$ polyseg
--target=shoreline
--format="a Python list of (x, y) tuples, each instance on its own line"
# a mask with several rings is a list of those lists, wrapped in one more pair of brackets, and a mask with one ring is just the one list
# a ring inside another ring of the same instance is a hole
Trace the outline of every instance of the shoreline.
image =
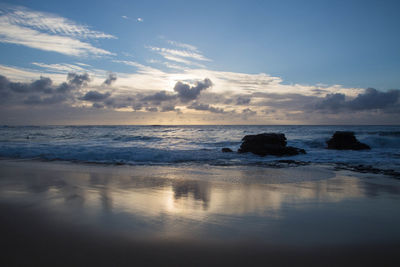
[(3, 218), (0, 225), (4, 255), (2, 262), (6, 265), (53, 265), (74, 266), (93, 265), (106, 266), (113, 265), (126, 266), (134, 264), (147, 265), (231, 265), (235, 266), (269, 264), (280, 266), (295, 264), (302, 266), (374, 266), (378, 265), (395, 266), (400, 263), (400, 217), (396, 212), (400, 202), (400, 185), (398, 180), (378, 175), (337, 171), (324, 165), (281, 168), (276, 169), (250, 166), (205, 168), (200, 166), (104, 166), (63, 162), (49, 162), (0, 160), (0, 212)]
[(277, 159), (273, 161), (265, 162), (230, 164), (213, 164), (197, 162), (196, 163), (190, 162), (180, 162), (174, 164), (170, 163), (163, 164), (159, 163), (149, 164), (141, 163), (143, 164), (134, 164), (122, 162), (109, 163), (107, 162), (96, 162), (71, 160), (53, 159), (48, 160), (39, 158), (16, 158), (0, 157), (0, 163), (30, 163), (47, 164), (45, 163), (54, 164), (58, 164), (65, 165), (72, 164), (76, 166), (94, 166), (114, 168), (115, 167), (140, 168), (146, 167), (165, 168), (202, 168), (206, 166), (210, 168), (247, 168), (245, 167), (254, 168), (276, 169), (285, 168), (293, 168), (305, 166), (317, 167), (321, 167), (336, 171), (348, 171), (353, 174), (382, 175), (387, 178), (400, 179), (400, 172), (393, 169), (382, 168), (377, 168), (371, 165), (355, 164), (350, 164), (342, 162), (315, 162), (285, 159)]

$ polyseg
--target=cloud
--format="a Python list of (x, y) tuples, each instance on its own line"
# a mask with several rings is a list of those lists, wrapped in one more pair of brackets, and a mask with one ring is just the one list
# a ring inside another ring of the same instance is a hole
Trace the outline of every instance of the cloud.
[(95, 91), (90, 91), (86, 93), (81, 99), (82, 100), (93, 102), (99, 102), (103, 101), (109, 97), (112, 94), (108, 92), (106, 93), (102, 93)]
[(70, 73), (67, 76), (67, 81), (62, 83), (58, 86), (54, 85), (51, 79), (46, 77), (40, 77), (40, 79), (29, 82), (11, 82), (7, 77), (0, 75), (0, 92), (2, 92), (3, 100), (5, 104), (18, 104), (22, 103), (27, 104), (54, 104), (64, 102), (74, 98), (71, 92), (72, 92), (86, 85), (90, 80), (89, 75), (86, 73), (82, 74)]
[(212, 61), (201, 54), (198, 52), (197, 48), (193, 47), (190, 47), (190, 45), (172, 42), (175, 44), (177, 44), (182, 47), (183, 45), (185, 48), (185, 50), (172, 49), (149, 46), (148, 48), (152, 51), (156, 52), (163, 57), (168, 60), (188, 65), (192, 65), (200, 67), (204, 67), (203, 65), (194, 61)]
[(69, 98), (65, 95), (59, 94), (55, 95), (54, 95), (47, 97), (42, 97), (38, 95), (32, 95), (27, 97), (23, 102), (24, 104), (33, 105), (48, 105), (61, 103), (66, 101)]
[(143, 19), (139, 17), (138, 19), (137, 17), (137, 22), (141, 23), (142, 21), (143, 23)]
[(34, 65), (45, 69), (49, 71), (59, 73), (78, 72), (82, 72), (87, 71), (81, 66), (78, 65), (83, 63), (75, 64), (67, 64), (63, 63), (55, 64), (48, 64), (37, 62), (32, 62), (32, 65)]
[(109, 86), (117, 80), (117, 78), (116, 74), (110, 72), (109, 74), (108, 72), (108, 76), (107, 78), (103, 83), (103, 85), (105, 85)]
[(175, 41), (169, 40), (167, 40), (167, 43), (174, 46), (188, 50), (195, 51), (197, 52), (198, 50), (199, 49), (195, 46), (188, 44)]
[(251, 117), (255, 117), (257, 114), (257, 112), (250, 109), (251, 108), (247, 108), (243, 110), (242, 110), (241, 114), (243, 119), (248, 120), (250, 116)]
[[(164, 90), (151, 93), (144, 93), (134, 92), (119, 94), (112, 97), (110, 93), (103, 93), (93, 90), (87, 92), (84, 96), (79, 98), (81, 100), (94, 102), (98, 102), (97, 107), (103, 107), (115, 108), (117, 109), (130, 107), (134, 110), (140, 110), (144, 108), (147, 110), (150, 108), (157, 108), (157, 111), (163, 112), (174, 111), (180, 112), (180, 109), (175, 106), (180, 103), (187, 103), (197, 98), (202, 90), (204, 90), (212, 85), (211, 80), (205, 79), (202, 81), (198, 81), (194, 86), (181, 82), (176, 83), (175, 88), (175, 93)], [(214, 113), (224, 113), (222, 109), (209, 106), (208, 105), (207, 110)], [(194, 105), (190, 108), (200, 110), (198, 105)], [(151, 109), (152, 112), (155, 112), (155, 109)], [(102, 101), (102, 106), (99, 105)]]
[(124, 19), (128, 19), (126, 20), (130, 19), (128, 16), (122, 15), (124, 16), (120, 16)]
[(70, 86), (71, 87), (80, 87), (87, 84), (90, 80), (88, 73), (79, 74), (73, 73), (68, 73), (67, 77), (68, 83)]
[(202, 81), (197, 82), (195, 86), (190, 86), (189, 84), (181, 82), (180, 81), (176, 83), (174, 87), (174, 91), (178, 93), (178, 98), (184, 103), (194, 100), (200, 95), (201, 91), (205, 90), (213, 85), (210, 79), (206, 78)]
[(364, 94), (360, 94), (354, 99), (349, 102), (349, 107), (354, 110), (382, 109), (386, 108), (393, 105), (398, 104), (400, 94), (400, 90), (396, 89), (390, 90), (386, 92), (381, 92), (373, 88), (366, 89)]
[(154, 107), (148, 107), (147, 106), (146, 111), (151, 112), (158, 112), (158, 108)]
[(113, 109), (125, 109), (133, 106), (134, 105), (134, 101), (132, 97), (130, 96), (124, 96), (122, 95), (110, 97), (110, 94), (108, 98), (107, 95), (107, 93), (103, 94), (103, 95), (105, 99), (104, 99), (102, 104), (107, 107)]
[(188, 106), (187, 107), (188, 109), (192, 109), (196, 110), (207, 111), (214, 113), (223, 113), (225, 112), (224, 109), (220, 108), (218, 108), (211, 106), (207, 104), (202, 104), (195, 102)]
[(392, 109), (399, 104), (400, 96), (400, 89), (394, 89), (384, 92), (379, 91), (373, 88), (367, 88), (364, 92), (359, 94), (354, 98), (350, 100), (346, 100), (346, 96), (343, 94), (328, 94), (321, 102), (316, 104), (316, 107), (320, 109), (326, 109), (334, 111), (341, 109), (357, 111), (368, 110), (381, 110)]
[(82, 56), (93, 55), (97, 56), (112, 55), (112, 53), (103, 49), (95, 47), (85, 40), (89, 38), (95, 39), (104, 38), (110, 39), (116, 37), (98, 31), (94, 31), (85, 26), (77, 24), (65, 18), (47, 13), (34, 11), (23, 7), (10, 7), (1, 9), (0, 22), (0, 42), (22, 45), (37, 49), (56, 52), (73, 56)]
[(116, 38), (115, 36), (101, 32), (92, 30), (87, 26), (78, 24), (72, 21), (62, 17), (53, 14), (42, 12), (35, 11), (24, 7), (19, 6), (17, 7), (9, 7), (0, 9), (5, 15), (4, 17), (12, 24), (19, 25), (31, 28), (42, 31), (47, 31), (55, 34), (59, 34), (67, 36), (75, 36), (83, 38), (105, 38), (109, 39), (112, 38)]
[[(159, 118), (170, 118), (171, 114), (161, 112), (174, 111), (183, 113), (176, 117), (175, 123), (249, 123), (287, 123), (337, 123), (366, 122), (399, 123), (399, 90), (381, 91), (373, 89), (347, 88), (337, 85), (304, 85), (284, 83), (281, 78), (262, 73), (252, 74), (216, 71), (204, 69), (184, 69), (180, 71), (169, 72), (132, 61), (115, 61), (136, 68), (130, 73), (115, 73), (119, 82), (113, 88), (109, 96), (95, 102), (82, 99), (90, 90), (106, 95), (104, 83), (106, 70), (89, 69), (90, 80), (82, 77), (76, 85), (65, 79), (65, 75), (0, 65), (0, 73), (5, 74), (0, 80), (0, 99), (3, 107), (7, 101), (7, 107), (14, 105), (20, 108), (21, 104), (48, 105), (60, 101), (66, 105), (90, 108), (87, 103), (96, 108), (102, 108), (101, 112), (116, 110), (120, 112), (134, 111), (138, 117), (150, 111), (159, 113), (150, 115), (156, 125)], [(11, 79), (20, 85), (14, 85), (14, 91), (7, 86), (8, 90), (2, 90)], [(65, 87), (72, 89), (64, 92), (58, 88)], [(208, 78), (212, 84), (206, 90)], [(52, 83), (46, 82), (45, 77), (51, 79)], [(57, 67), (67, 66), (61, 63)], [(73, 65), (85, 67), (74, 63)], [(35, 82), (35, 86), (30, 84)], [(38, 78), (42, 74), (42, 78)]]
[(253, 116), (257, 114), (257, 112), (250, 109), (251, 108), (247, 108), (243, 110), (242, 109), (242, 114), (246, 115), (250, 115)]
[(6, 90), (6, 87), (12, 91), (16, 93), (40, 92), (48, 93), (52, 93), (53, 89), (51, 88), (52, 82), (52, 80), (48, 78), (44, 77), (40, 77), (40, 79), (32, 82), (30, 83), (12, 82), (8, 81), (7, 77), (2, 76), (2, 83), (3, 87), (2, 90)]
[(100, 109), (104, 108), (104, 105), (100, 103), (94, 102), (92, 105), (92, 107)]
[(246, 105), (250, 104), (251, 99), (248, 97), (241, 96), (237, 97), (236, 101), (236, 105)]
[(327, 94), (323, 100), (319, 103), (316, 104), (316, 107), (320, 109), (329, 109), (335, 111), (336, 111), (341, 108), (343, 108), (346, 104), (345, 99), (345, 95), (340, 93), (337, 93), (333, 94)]
[(181, 110), (174, 108), (176, 107), (172, 104), (169, 104), (161, 106), (161, 110), (159, 111), (163, 112), (178, 111), (178, 112)]
[(165, 91), (160, 91), (156, 93), (146, 96), (142, 98), (142, 101), (146, 102), (150, 102), (154, 104), (158, 105), (162, 104), (160, 103), (166, 101), (174, 100), (176, 99), (176, 95), (173, 95)]

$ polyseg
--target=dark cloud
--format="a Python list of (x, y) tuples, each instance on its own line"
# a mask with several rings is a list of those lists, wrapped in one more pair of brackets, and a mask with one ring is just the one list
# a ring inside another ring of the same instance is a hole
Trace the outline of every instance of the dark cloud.
[(53, 90), (51, 86), (53, 81), (49, 78), (45, 77), (40, 77), (40, 79), (32, 82), (31, 83), (11, 82), (5, 77), (1, 75), (0, 81), (0, 85), (1, 89), (0, 90), (9, 90), (16, 93), (30, 93), (37, 92), (52, 93)]
[(50, 93), (53, 91), (51, 87), (52, 85), (52, 81), (50, 78), (44, 77), (40, 77), (40, 79), (33, 82), (32, 82), (30, 86), (32, 90), (39, 92)]
[(169, 105), (164, 105), (162, 106), (160, 111), (162, 112), (177, 111), (174, 105), (168, 104)]
[(247, 108), (243, 110), (242, 109), (242, 114), (245, 115), (256, 115), (257, 113), (257, 112), (250, 109), (251, 108)]
[(323, 100), (316, 104), (316, 108), (329, 110), (336, 111), (340, 109), (345, 110), (363, 111), (364, 110), (381, 110), (390, 112), (397, 109), (394, 108), (399, 104), (400, 96), (400, 89), (395, 89), (384, 92), (379, 91), (373, 88), (367, 88), (364, 92), (357, 95), (354, 99), (346, 101), (346, 98), (344, 94), (328, 94)]
[(360, 94), (353, 100), (349, 101), (349, 108), (355, 110), (383, 109), (384, 109), (398, 103), (400, 94), (400, 89), (390, 90), (386, 92), (381, 92), (373, 88), (366, 89), (364, 94)]
[(158, 108), (154, 107), (148, 107), (147, 106), (146, 111), (153, 112), (157, 112), (158, 110)]
[(88, 84), (87, 83), (90, 81), (90, 78), (88, 74), (87, 73), (81, 74), (72, 73), (68, 73), (67, 80), (69, 84), (77, 87), (81, 87)]
[(0, 76), (0, 91), (6, 90), (6, 88), (8, 88), (9, 81), (5, 76), (1, 75)]
[(256, 115), (257, 113), (257, 112), (250, 109), (251, 108), (247, 108), (243, 110), (242, 109), (241, 115), (242, 119), (247, 120), (250, 118), (248, 117), (252, 117)]
[(249, 97), (239, 96), (236, 100), (236, 105), (246, 105), (250, 104), (251, 99)]
[(102, 104), (100, 103), (96, 103), (96, 102), (92, 104), (92, 107), (97, 108), (103, 108), (106, 107)]
[(56, 94), (48, 97), (41, 97), (38, 95), (32, 95), (26, 98), (23, 102), (24, 104), (33, 105), (48, 105), (60, 103), (64, 102), (69, 98), (65, 95), (60, 94)]
[(40, 77), (40, 79), (30, 82), (11, 82), (7, 77), (0, 75), (0, 91), (3, 98), (3, 103), (7, 99), (7, 104), (20, 104), (20, 103), (32, 105), (37, 105), (44, 104), (42, 105), (54, 104), (64, 102), (69, 99), (73, 99), (72, 91), (79, 89), (90, 81), (89, 75), (86, 73), (81, 75), (73, 73), (69, 73), (67, 76), (67, 82), (63, 82), (58, 86), (54, 86), (52, 80), (46, 77)]
[(108, 76), (107, 78), (103, 83), (103, 85), (105, 85), (109, 86), (117, 80), (117, 78), (116, 74), (110, 72), (109, 74), (108, 72)]
[(226, 112), (224, 110), (220, 108), (216, 108), (211, 106), (207, 104), (201, 104), (196, 102), (194, 103), (193, 103), (189, 106), (186, 107), (189, 109), (200, 110), (204, 111), (208, 111), (214, 113), (222, 113)]
[(103, 101), (109, 97), (110, 97), (111, 94), (109, 92), (105, 93), (101, 93), (96, 91), (89, 91), (81, 98), (79, 99), (92, 102), (99, 102)]
[(134, 111), (138, 111), (142, 109), (143, 108), (143, 104), (141, 103), (134, 103), (132, 104), (132, 108)]
[(206, 78), (202, 81), (197, 82), (195, 86), (191, 86), (188, 84), (181, 82), (180, 81), (176, 83), (174, 87), (174, 91), (178, 93), (178, 98), (179, 98), (181, 102), (186, 103), (196, 99), (200, 94), (202, 90), (204, 90), (212, 86), (213, 85), (210, 79)]
[(62, 93), (66, 93), (69, 91), (75, 90), (87, 85), (87, 84), (90, 80), (90, 78), (88, 74), (87, 73), (81, 74), (72, 73), (68, 73), (67, 78), (67, 82), (63, 82), (56, 90), (57, 92)]
[(334, 94), (327, 94), (325, 98), (319, 103), (316, 104), (316, 107), (320, 109), (330, 109), (335, 111), (345, 106), (345, 95), (343, 94), (338, 93)]
[(265, 106), (276, 109), (293, 110), (315, 109), (316, 103), (320, 103), (321, 99), (320, 97), (312, 96), (308, 96), (300, 94), (291, 93), (287, 94), (267, 93), (256, 93), (251, 95), (259, 100), (258, 101), (254, 101), (253, 105), (260, 106)]
[(117, 108), (115, 109), (131, 107), (133, 102), (133, 100), (131, 97), (119, 96), (117, 97), (110, 98), (112, 97), (110, 97), (105, 99), (103, 103), (103, 104), (109, 108)]
[(161, 91), (154, 94), (146, 96), (142, 98), (142, 101), (146, 102), (150, 102), (154, 104), (159, 105), (164, 101), (168, 101), (176, 99), (176, 95), (169, 94), (169, 93), (165, 91)]

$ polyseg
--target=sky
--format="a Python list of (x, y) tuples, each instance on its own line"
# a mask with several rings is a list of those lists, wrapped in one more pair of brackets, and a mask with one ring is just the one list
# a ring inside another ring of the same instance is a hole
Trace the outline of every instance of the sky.
[(169, 1), (71, 1), (14, 0), (0, 2), (0, 125), (87, 124), (288, 124), (400, 124), (400, 30), (399, 1)]

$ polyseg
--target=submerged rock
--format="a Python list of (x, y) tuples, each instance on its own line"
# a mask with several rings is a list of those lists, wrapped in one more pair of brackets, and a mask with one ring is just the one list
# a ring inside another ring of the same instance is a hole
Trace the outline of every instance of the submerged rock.
[(367, 145), (358, 141), (355, 136), (354, 132), (346, 131), (336, 131), (333, 135), (331, 139), (327, 141), (328, 149), (345, 150), (360, 150), (369, 149), (371, 148)]
[(243, 142), (237, 152), (242, 153), (251, 152), (257, 155), (264, 156), (268, 155), (281, 156), (288, 156), (300, 154), (306, 154), (305, 150), (285, 145), (287, 144), (285, 135), (281, 133), (261, 133), (263, 134), (251, 135), (246, 135), (242, 140)]
[(222, 148), (221, 151), (225, 153), (229, 152), (233, 152), (233, 150), (229, 148)]

